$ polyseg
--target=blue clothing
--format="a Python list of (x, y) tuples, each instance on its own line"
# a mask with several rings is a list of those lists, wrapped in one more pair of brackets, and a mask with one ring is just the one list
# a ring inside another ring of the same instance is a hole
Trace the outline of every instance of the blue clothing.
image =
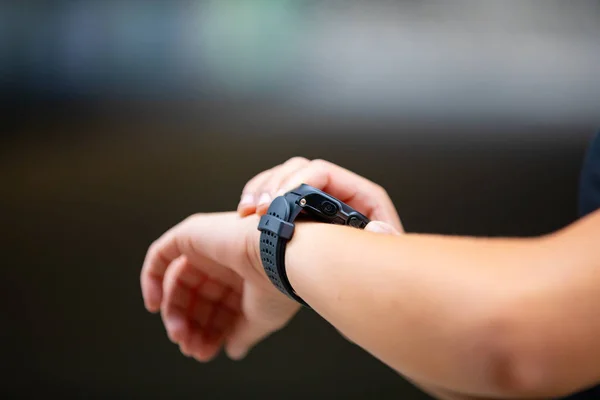
[(582, 217), (600, 208), (600, 133), (597, 133), (588, 150), (581, 175), (579, 199), (580, 215)]
[[(600, 208), (600, 133), (598, 133), (593, 140), (588, 150), (585, 158), (581, 175), (579, 195), (579, 214), (581, 218)], [(600, 385), (565, 398), (565, 400), (577, 400), (600, 399)]]

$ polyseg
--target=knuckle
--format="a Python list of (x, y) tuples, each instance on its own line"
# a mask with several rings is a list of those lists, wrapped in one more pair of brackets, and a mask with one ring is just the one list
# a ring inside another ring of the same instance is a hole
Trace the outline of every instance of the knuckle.
[(201, 215), (200, 213), (193, 213), (185, 218), (182, 222), (182, 224), (189, 224), (193, 223), (199, 219)]
[(260, 176), (258, 174), (257, 176), (249, 180), (244, 186), (242, 192), (245, 193), (251, 191), (254, 187), (256, 183)]
[(266, 188), (270, 187), (273, 183), (274, 180), (280, 175), (281, 169), (283, 165), (278, 165), (276, 166), (270, 170), (268, 175), (264, 175), (260, 182), (259, 181), (257, 185), (256, 184), (255, 191), (265, 191), (265, 187)]
[(148, 247), (146, 254), (145, 261), (146, 259), (145, 263), (146, 265), (146, 262), (151, 261), (157, 257), (159, 253), (160, 245), (158, 238), (157, 240), (153, 241)]
[(374, 183), (374, 187), (373, 189), (376, 194), (380, 196), (383, 196), (387, 197), (388, 195), (387, 191), (386, 190), (384, 187), (376, 183)]
[(149, 255), (154, 255), (158, 251), (159, 245), (159, 239), (155, 240), (148, 246), (147, 253)]
[(250, 191), (252, 180), (251, 180), (247, 182), (244, 186), (242, 190), (242, 193), (246, 193)]
[(258, 189), (257, 186), (261, 181), (274, 171), (277, 167), (273, 167), (275, 168), (265, 170), (259, 173), (252, 178), (245, 184), (243, 189), (242, 192), (245, 193), (252, 191), (256, 191)]
[(263, 192), (271, 192), (279, 188), (281, 181), (285, 176), (285, 172), (281, 170), (278, 170), (267, 180), (261, 185), (260, 191)]
[(311, 161), (311, 163), (312, 165), (318, 168), (326, 168), (330, 166), (331, 164), (331, 163), (323, 159), (315, 159)]
[(286, 161), (286, 164), (295, 164), (299, 165), (304, 164), (309, 162), (310, 161), (306, 158), (301, 156), (294, 156)]
[(157, 253), (156, 247), (157, 246), (153, 243), (149, 245), (146, 251), (144, 265), (145, 265), (152, 261)]
[(178, 236), (183, 232), (189, 230), (193, 226), (199, 223), (202, 219), (202, 213), (195, 213), (186, 217), (179, 223), (166, 232), (165, 235), (174, 236)]

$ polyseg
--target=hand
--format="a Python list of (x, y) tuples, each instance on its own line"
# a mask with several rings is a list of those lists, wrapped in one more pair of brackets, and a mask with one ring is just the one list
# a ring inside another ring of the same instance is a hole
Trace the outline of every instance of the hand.
[(182, 353), (204, 362), (213, 359), (223, 346), (231, 359), (240, 359), (258, 342), (286, 325), (299, 309), (299, 304), (288, 298), (277, 290), (268, 279), (261, 265), (259, 246), (258, 216), (243, 218), (233, 213), (200, 214), (191, 216), (168, 231), (150, 246), (143, 265), (140, 280), (145, 307), (151, 312), (160, 312), (165, 327), (170, 339), (179, 346)]
[(387, 193), (381, 186), (339, 166), (323, 160), (314, 160), (310, 161), (301, 157), (295, 157), (278, 166), (260, 173), (250, 180), (244, 187), (238, 209), (240, 215), (245, 216), (255, 213), (262, 215), (266, 212), (272, 200), (276, 197), (304, 183), (322, 190), (346, 203), (372, 220), (385, 222), (401, 233), (403, 229), (400, 219), (392, 202)]

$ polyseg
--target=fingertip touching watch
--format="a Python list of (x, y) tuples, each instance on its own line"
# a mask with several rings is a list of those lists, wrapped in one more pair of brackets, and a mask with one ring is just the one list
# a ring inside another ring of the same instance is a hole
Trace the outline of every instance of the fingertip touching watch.
[(262, 263), (265, 271), (271, 282), (283, 293), (308, 308), (308, 304), (294, 291), (287, 277), (284, 263), (286, 243), (293, 238), (296, 218), (301, 217), (319, 222), (343, 225), (360, 229), (364, 229), (370, 221), (367, 217), (336, 198), (307, 184), (303, 184), (298, 187), (274, 199), (270, 205), (266, 214), (261, 217), (258, 228), (261, 232), (260, 239), (260, 250)]

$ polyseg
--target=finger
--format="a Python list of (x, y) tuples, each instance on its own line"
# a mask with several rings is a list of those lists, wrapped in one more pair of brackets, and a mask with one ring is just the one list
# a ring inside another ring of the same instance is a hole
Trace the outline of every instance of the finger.
[[(190, 310), (191, 325), (192, 327), (187, 347), (190, 354), (198, 361), (205, 362), (212, 360), (217, 354), (223, 343), (225, 337), (232, 330), (235, 320), (240, 316), (239, 307), (239, 294), (233, 292), (232, 288), (222, 284), (222, 289), (218, 298), (211, 300), (207, 298), (209, 292), (206, 290), (208, 283), (213, 281), (209, 280), (202, 287), (197, 289), (197, 302), (193, 310)], [(238, 304), (231, 304), (230, 298), (235, 298)]]
[(258, 174), (253, 178), (247, 182), (242, 192), (241, 199), (237, 209), (239, 214), (242, 216), (246, 216), (251, 214), (255, 212), (256, 206), (259, 200), (259, 194), (257, 193), (262, 184), (270, 177), (273, 172), (273, 168), (262, 172)]
[(291, 175), (282, 185), (282, 190), (287, 191), (294, 189), (303, 183), (317, 188), (339, 199), (372, 219), (384, 221), (389, 223), (399, 230), (403, 230), (394, 206), (389, 197), (381, 187), (363, 177), (335, 164), (322, 160), (313, 160), (308, 165)]
[(177, 244), (176, 238), (177, 232), (180, 228), (180, 224), (163, 234), (163, 235), (149, 247), (143, 265), (140, 277), (140, 282), (144, 301), (146, 309), (151, 312), (155, 312), (159, 311), (163, 295), (163, 281), (164, 275), (170, 263), (182, 254)]
[(254, 187), (253, 198), (256, 200), (254, 206), (254, 213), (265, 209), (265, 205), (268, 207), (272, 200), (273, 199), (269, 193), (263, 191), (263, 188), (268, 181), (274, 176), (277, 175), (283, 166), (283, 164), (273, 167), (270, 171), (270, 173), (265, 179), (261, 180), (260, 184)]
[(277, 168), (269, 177), (269, 179), (265, 180), (259, 190), (259, 202), (257, 206), (257, 212), (260, 214), (265, 214), (271, 201), (278, 195), (281, 188), (282, 183), (291, 175), (302, 168), (308, 165), (310, 161), (303, 157), (293, 157)]
[[(214, 302), (210, 302), (205, 299), (197, 305), (204, 305), (204, 310), (199, 310), (194, 317), (194, 324), (198, 325), (199, 329), (192, 329), (189, 342), (189, 346), (190, 352), (195, 359), (202, 362), (207, 362), (213, 359), (218, 353), (223, 344), (225, 338), (233, 328), (235, 321), (239, 318), (240, 313), (226, 306), (223, 298), (228, 297), (226, 293), (222, 298)], [(202, 322), (197, 322), (200, 318)], [(227, 293), (231, 292), (228, 289)]]
[[(182, 275), (193, 276), (199, 281), (201, 277), (195, 277), (185, 256), (181, 256), (173, 261), (169, 266), (164, 276), (163, 283), (163, 290), (164, 296), (161, 306), (161, 316), (169, 338), (172, 342), (180, 344), (184, 353), (189, 354), (186, 348), (191, 328), (189, 318), (190, 307), (193, 307), (196, 301), (188, 284), (183, 282)], [(191, 280), (186, 277), (186, 281)]]
[(223, 344), (223, 335), (211, 331), (207, 332), (200, 330), (193, 330), (188, 343), (191, 356), (196, 360), (200, 362), (208, 362), (214, 359), (217, 355)]
[(241, 252), (232, 251), (232, 232), (239, 230), (239, 217), (234, 213), (216, 213), (191, 216), (168, 231), (150, 246), (143, 265), (140, 279), (144, 301), (147, 309), (153, 313), (159, 310), (163, 295), (163, 289), (162, 282), (168, 266), (174, 259), (184, 254), (193, 258), (190, 262), (201, 266), (212, 275), (218, 275), (221, 280), (229, 282), (237, 281), (241, 286), (241, 278), (232, 268), (225, 268), (214, 260), (219, 260), (225, 265), (235, 267), (243, 264), (244, 260), (240, 258)]
[[(222, 344), (224, 333), (232, 323), (234, 311), (226, 310), (222, 302), (233, 289), (223, 283), (216, 281), (200, 270), (189, 263), (184, 255), (171, 263), (164, 277), (164, 299), (161, 306), (161, 315), (169, 338), (175, 343), (179, 344), (181, 352), (187, 356), (192, 356), (199, 361), (205, 362), (214, 358)], [(219, 296), (218, 300), (214, 296)]]
[(365, 228), (365, 231), (368, 231), (376, 233), (395, 235), (400, 235), (401, 233), (394, 227), (390, 224), (380, 221), (370, 221)]

